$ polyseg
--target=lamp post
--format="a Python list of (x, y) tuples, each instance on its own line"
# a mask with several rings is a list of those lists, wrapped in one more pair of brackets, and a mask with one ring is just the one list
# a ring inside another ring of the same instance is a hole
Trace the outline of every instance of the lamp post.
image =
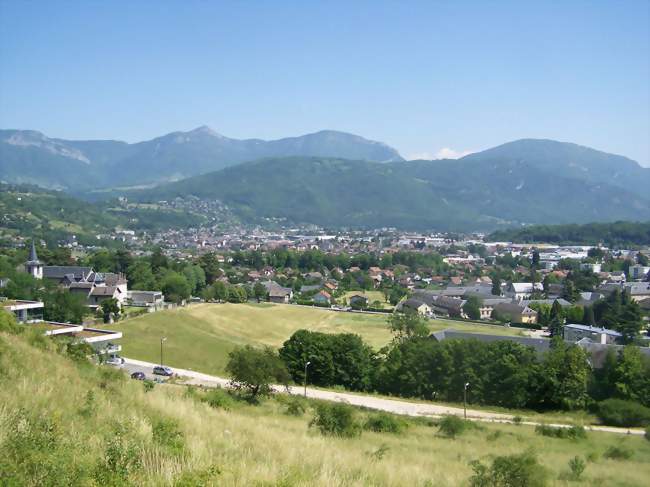
[(464, 419), (467, 419), (467, 390), (470, 384), (468, 381), (464, 386)]
[(305, 364), (304, 371), (304, 397), (307, 397), (307, 370), (308, 366), (312, 363), (309, 361), (308, 360)]
[(160, 342), (160, 365), (163, 366), (163, 343), (168, 339), (165, 337), (161, 337)]

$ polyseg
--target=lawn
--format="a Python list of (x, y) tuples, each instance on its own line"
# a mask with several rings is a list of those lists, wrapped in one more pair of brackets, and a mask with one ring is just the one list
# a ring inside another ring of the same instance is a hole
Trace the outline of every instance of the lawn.
[[(307, 329), (330, 333), (356, 333), (378, 350), (392, 339), (386, 323), (387, 316), (367, 314), (338, 312), (308, 307), (263, 303), (259, 304), (199, 304), (175, 310), (157, 312), (131, 318), (110, 327), (123, 332), (123, 354), (127, 357), (156, 362), (160, 360), (160, 337), (167, 337), (164, 347), (164, 362), (169, 365), (214, 374), (223, 374), (228, 354), (235, 346), (250, 344), (258, 346), (266, 345), (278, 348), (298, 329)], [(481, 325), (442, 320), (430, 320), (431, 331), (452, 328), (469, 332), (484, 332), (488, 327), (492, 333), (516, 335), (519, 330), (496, 326)]]

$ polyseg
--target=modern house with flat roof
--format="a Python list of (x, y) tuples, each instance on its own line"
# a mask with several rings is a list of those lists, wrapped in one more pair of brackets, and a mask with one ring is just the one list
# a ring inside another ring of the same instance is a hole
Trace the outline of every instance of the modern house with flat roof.
[(594, 343), (607, 344), (615, 344), (622, 336), (619, 332), (604, 328), (580, 324), (566, 324), (564, 327), (564, 340), (571, 342), (577, 342), (583, 339), (588, 339)]
[(43, 313), (44, 303), (39, 301), (17, 300), (5, 300), (0, 302), (0, 306), (7, 311), (13, 313), (16, 319), (20, 323), (24, 323), (42, 321), (43, 317)]

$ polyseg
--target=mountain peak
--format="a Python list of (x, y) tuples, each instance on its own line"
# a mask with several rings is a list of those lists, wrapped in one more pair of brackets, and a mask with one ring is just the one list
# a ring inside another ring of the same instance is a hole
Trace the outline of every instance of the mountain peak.
[(203, 125), (201, 126), (196, 128), (188, 132), (188, 134), (197, 134), (213, 136), (214, 137), (225, 138), (224, 136), (218, 133), (208, 126), (207, 125)]

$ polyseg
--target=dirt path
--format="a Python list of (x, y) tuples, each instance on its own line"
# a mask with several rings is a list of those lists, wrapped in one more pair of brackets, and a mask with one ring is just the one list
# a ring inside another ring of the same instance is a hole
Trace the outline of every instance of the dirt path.
[[(405, 400), (380, 398), (375, 396), (308, 388), (306, 397), (337, 402), (345, 402), (353, 405), (403, 415), (419, 417), (439, 417), (443, 415), (449, 415), (464, 416), (463, 408), (438, 405), (431, 403), (418, 403)], [(173, 368), (174, 372), (184, 379), (183, 384), (207, 387), (228, 387), (229, 383), (228, 379), (183, 369)], [(467, 409), (467, 419), (473, 421), (507, 423), (513, 423), (512, 415), (491, 412), (471, 409)], [(644, 430), (601, 426), (585, 426), (586, 430), (591, 431), (639, 435), (644, 435)], [(130, 373), (136, 371), (149, 371), (157, 364), (126, 358), (125, 367)], [(289, 394), (304, 395), (304, 387), (291, 386), (288, 390)], [(550, 426), (557, 427), (568, 427), (572, 425), (544, 423)], [(536, 426), (542, 423), (525, 421), (520, 424)], [(286, 392), (285, 387), (275, 386), (277, 392)]]

